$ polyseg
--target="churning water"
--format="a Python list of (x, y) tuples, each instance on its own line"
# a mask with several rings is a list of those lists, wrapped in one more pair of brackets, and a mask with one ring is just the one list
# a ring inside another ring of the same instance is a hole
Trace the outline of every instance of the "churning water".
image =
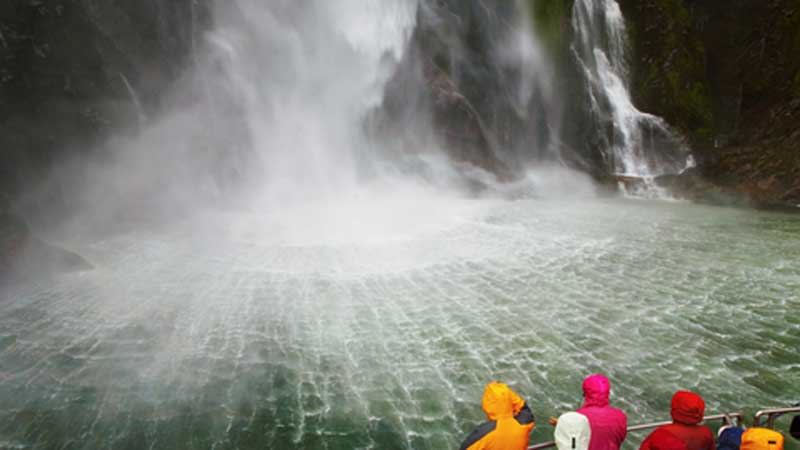
[(668, 203), (616, 200), (527, 200), (463, 199), (416, 195), (406, 202), (399, 198), (287, 210), (278, 218), (254, 213), (212, 214), (182, 226), (143, 230), (98, 242), (74, 243), (99, 269), (6, 289), (0, 298), (0, 448), (451, 449), (482, 419), (479, 400), (485, 383), (495, 378), (509, 383), (529, 401), (539, 420), (532, 440), (547, 441), (551, 432), (542, 419), (579, 406), (581, 378), (596, 370), (612, 378), (614, 402), (628, 412), (632, 421), (667, 418), (671, 393), (678, 388), (695, 390), (707, 397), (709, 412), (732, 410), (747, 405), (785, 405), (800, 398), (800, 262), (800, 223), (795, 216)]

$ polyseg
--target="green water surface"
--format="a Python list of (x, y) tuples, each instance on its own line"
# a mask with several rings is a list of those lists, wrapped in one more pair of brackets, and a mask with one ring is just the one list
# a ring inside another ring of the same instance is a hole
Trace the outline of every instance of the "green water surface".
[[(670, 396), (680, 388), (703, 394), (709, 413), (788, 405), (800, 399), (800, 216), (663, 202), (607, 199), (564, 201), (461, 200), (457, 208), (413, 216), (420, 229), (363, 239), (294, 239), (314, 232), (288, 233), (238, 216), (235, 226), (206, 230), (175, 228), (144, 231), (79, 244), (78, 250), (98, 266), (95, 271), (5, 287), (0, 295), (0, 448), (63, 449), (452, 449), (483, 419), (479, 400), (486, 382), (496, 379), (508, 383), (528, 401), (538, 418), (532, 442), (550, 440), (552, 432), (545, 419), (580, 406), (580, 380), (598, 370), (613, 380), (612, 404), (627, 411), (630, 423), (667, 419)], [(638, 447), (645, 434), (630, 434), (629, 448)], [(399, 209), (407, 217), (419, 212)]]

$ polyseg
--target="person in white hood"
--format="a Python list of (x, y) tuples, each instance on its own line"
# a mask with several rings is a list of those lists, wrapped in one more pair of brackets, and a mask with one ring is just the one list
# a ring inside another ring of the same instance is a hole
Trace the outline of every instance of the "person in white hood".
[(582, 414), (575, 412), (568, 412), (563, 414), (558, 418), (554, 434), (555, 442), (557, 446), (558, 450), (588, 450), (591, 434), (591, 430), (588, 418)]

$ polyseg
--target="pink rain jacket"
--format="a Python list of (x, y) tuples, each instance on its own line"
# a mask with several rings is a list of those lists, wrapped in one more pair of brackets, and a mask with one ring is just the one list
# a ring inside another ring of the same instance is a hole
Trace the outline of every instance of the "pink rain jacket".
[(585, 379), (583, 383), (584, 400), (584, 406), (576, 411), (590, 419), (591, 435), (589, 450), (618, 450), (626, 437), (627, 431), (627, 416), (620, 410), (609, 406), (610, 383), (606, 377), (599, 374), (594, 374)]

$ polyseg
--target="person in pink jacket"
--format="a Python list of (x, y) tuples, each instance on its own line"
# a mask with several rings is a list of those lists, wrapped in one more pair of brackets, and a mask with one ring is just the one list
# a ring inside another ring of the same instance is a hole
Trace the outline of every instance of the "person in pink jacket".
[(586, 378), (583, 383), (584, 402), (583, 407), (576, 411), (588, 417), (591, 430), (591, 437), (588, 450), (618, 450), (625, 439), (627, 434), (627, 418), (624, 412), (609, 405), (610, 381), (604, 376), (597, 373)]

